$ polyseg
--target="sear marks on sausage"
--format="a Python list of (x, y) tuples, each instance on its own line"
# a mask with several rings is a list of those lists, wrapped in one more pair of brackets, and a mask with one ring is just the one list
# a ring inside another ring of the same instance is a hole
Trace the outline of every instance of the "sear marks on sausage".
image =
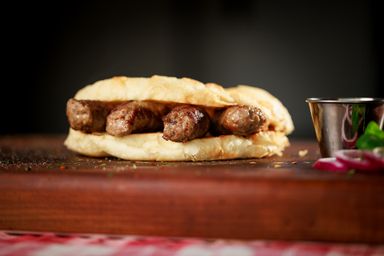
[(210, 124), (210, 120), (208, 115), (206, 111), (200, 107), (188, 105), (182, 105), (174, 108), (165, 116), (163, 118), (164, 125), (163, 136), (164, 140), (170, 140), (176, 142), (185, 142), (193, 139), (202, 137), (208, 132)]
[(106, 117), (110, 111), (115, 105), (114, 103), (108, 103), (99, 101), (85, 100), (76, 100), (72, 98), (67, 101), (66, 114), (71, 128), (77, 130), (87, 133), (96, 132), (101, 132), (105, 130)]
[(234, 107), (229, 107), (222, 111), (215, 114), (215, 118), (213, 120), (214, 124), (212, 128), (214, 129), (213, 134), (233, 134), (243, 136), (247, 136), (261, 131), (266, 129), (266, 118), (263, 112), (259, 108), (252, 106), (232, 106)]
[(106, 126), (106, 130), (110, 135), (117, 136), (124, 136), (132, 133), (149, 132), (161, 131), (163, 126), (161, 118), (167, 111), (167, 107), (163, 104), (151, 102), (138, 101), (134, 101), (121, 104), (111, 111), (111, 112), (107, 117)]

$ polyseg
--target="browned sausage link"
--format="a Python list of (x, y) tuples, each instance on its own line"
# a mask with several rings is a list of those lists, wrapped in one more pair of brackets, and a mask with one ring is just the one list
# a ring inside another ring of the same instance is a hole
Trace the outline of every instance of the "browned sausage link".
[(166, 112), (166, 105), (152, 102), (133, 101), (133, 102), (124, 103), (118, 106), (114, 109), (110, 113), (107, 118), (106, 131), (110, 134), (114, 136), (124, 136), (133, 133), (148, 132), (161, 131), (162, 127), (163, 127), (161, 118)]
[(210, 124), (210, 120), (208, 115), (206, 111), (200, 107), (187, 105), (182, 105), (172, 109), (167, 115), (163, 117), (164, 126), (163, 135), (164, 140), (170, 140), (176, 142), (185, 142), (197, 138), (203, 137), (207, 132), (209, 128)]
[(66, 113), (71, 128), (87, 133), (96, 132), (101, 132), (105, 130), (105, 121), (106, 117), (111, 109), (116, 105), (116, 103), (102, 102), (101, 101), (83, 100), (69, 99), (67, 103)]
[(252, 106), (235, 106), (226, 108), (224, 111), (216, 113), (214, 120), (214, 129), (220, 134), (232, 134), (244, 136), (247, 136), (265, 129), (266, 119), (264, 114), (259, 108)]

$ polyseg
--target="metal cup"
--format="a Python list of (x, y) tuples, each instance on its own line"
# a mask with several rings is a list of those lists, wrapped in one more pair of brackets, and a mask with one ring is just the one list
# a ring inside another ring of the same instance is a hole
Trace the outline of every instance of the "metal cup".
[(342, 149), (354, 149), (357, 139), (363, 134), (366, 127), (370, 121), (375, 121), (381, 129), (383, 129), (384, 123), (384, 98), (309, 98), (305, 101), (308, 103), (315, 131), (321, 154), (324, 157), (332, 157), (336, 151)]

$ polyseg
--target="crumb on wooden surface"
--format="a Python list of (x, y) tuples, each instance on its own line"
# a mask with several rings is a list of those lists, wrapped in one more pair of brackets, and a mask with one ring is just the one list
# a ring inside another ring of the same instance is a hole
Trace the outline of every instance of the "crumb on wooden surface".
[(299, 156), (302, 157), (306, 156), (308, 154), (308, 150), (306, 149), (302, 149), (304, 150), (299, 150), (298, 153)]

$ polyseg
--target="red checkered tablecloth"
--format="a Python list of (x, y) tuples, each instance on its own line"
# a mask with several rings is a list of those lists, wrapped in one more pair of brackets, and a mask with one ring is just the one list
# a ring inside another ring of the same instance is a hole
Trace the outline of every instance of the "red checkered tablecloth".
[(0, 255), (22, 255), (53, 256), (57, 255), (62, 256), (108, 255), (165, 256), (230, 256), (234, 255), (245, 256), (292, 256), (296, 255), (301, 256), (318, 256), (322, 255), (333, 256), (379, 256), (384, 255), (384, 246), (378, 246), (358, 244), (334, 244), (324, 243), (302, 242), (260, 241), (209, 240), (178, 238), (144, 237), (128, 236), (84, 235), (61, 235), (49, 233), (39, 234), (17, 233), (19, 234), (12, 233), (0, 232)]

